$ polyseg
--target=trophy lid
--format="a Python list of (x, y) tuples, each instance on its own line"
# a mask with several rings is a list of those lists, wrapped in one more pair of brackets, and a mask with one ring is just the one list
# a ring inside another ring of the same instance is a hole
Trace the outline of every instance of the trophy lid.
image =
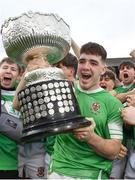
[[(60, 17), (56, 14), (50, 13), (51, 14), (47, 14), (36, 12), (28, 12), (16, 17), (12, 17), (5, 21), (1, 28), (1, 31), (3, 43), (5, 49), (8, 56), (14, 59), (19, 62), (21, 62), (23, 58), (22, 57), (28, 52), (32, 50), (34, 51), (36, 49), (41, 55), (41, 53), (45, 56), (46, 56), (50, 64), (53, 64), (58, 62), (65, 57), (68, 52), (70, 48), (71, 41), (70, 34), (70, 29), (66, 22)], [(27, 62), (23, 62), (26, 63), (27, 65)]]

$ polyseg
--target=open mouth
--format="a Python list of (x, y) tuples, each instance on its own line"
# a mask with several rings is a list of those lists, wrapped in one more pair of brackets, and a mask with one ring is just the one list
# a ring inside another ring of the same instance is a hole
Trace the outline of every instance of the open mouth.
[(4, 76), (3, 81), (6, 85), (7, 84), (11, 83), (12, 79), (13, 78), (5, 77)]
[(130, 76), (126, 73), (122, 76), (124, 76), (124, 78), (128, 78)]
[(82, 74), (82, 78), (86, 80), (91, 78), (91, 75), (89, 74)]
[(106, 89), (107, 88), (105, 84), (104, 83), (100, 83), (100, 87), (104, 89)]
[(11, 78), (7, 77), (4, 77), (4, 80), (7, 81), (11, 81)]
[(104, 85), (101, 85), (100, 84), (101, 88), (105, 89), (108, 88)]

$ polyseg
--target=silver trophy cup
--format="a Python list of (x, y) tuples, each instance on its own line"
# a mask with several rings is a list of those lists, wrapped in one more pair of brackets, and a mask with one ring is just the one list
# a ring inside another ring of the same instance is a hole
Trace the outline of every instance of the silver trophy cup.
[[(80, 111), (79, 106), (72, 87), (72, 83), (65, 79), (63, 72), (61, 69), (54, 67), (47, 67), (49, 68), (37, 69), (32, 71), (26, 74), (25, 79), (26, 83), (26, 87), (18, 94), (18, 98), (20, 103), (21, 109), (20, 108), (23, 124), (22, 141), (26, 142), (38, 140), (43, 138), (49, 136), (60, 133), (68, 132), (74, 129), (90, 125), (90, 122), (80, 115)], [(57, 15), (53, 14), (48, 14), (28, 12), (17, 17), (9, 18), (3, 25), (1, 30), (2, 34), (3, 43), (8, 56), (15, 60), (16, 62), (23, 63), (27, 65), (31, 60), (31, 56), (36, 55), (41, 61), (47, 61), (51, 65), (56, 63), (62, 60), (66, 55), (69, 51), (71, 42), (69, 25), (68, 27), (64, 20)]]

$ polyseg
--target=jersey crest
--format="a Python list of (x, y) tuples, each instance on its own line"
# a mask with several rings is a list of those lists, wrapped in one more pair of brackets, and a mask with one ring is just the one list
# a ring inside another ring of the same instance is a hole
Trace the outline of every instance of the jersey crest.
[(37, 174), (38, 177), (43, 177), (44, 175), (44, 167), (40, 167), (36, 170), (38, 171)]
[(95, 102), (91, 105), (91, 108), (92, 112), (96, 114), (99, 113), (100, 107), (101, 107), (99, 103)]

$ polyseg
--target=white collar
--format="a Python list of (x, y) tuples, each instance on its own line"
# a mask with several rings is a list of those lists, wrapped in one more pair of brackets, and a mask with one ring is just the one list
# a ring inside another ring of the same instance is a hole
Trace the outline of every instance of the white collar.
[(94, 90), (84, 90), (81, 88), (79, 83), (78, 82), (77, 87), (79, 90), (80, 91), (85, 93), (88, 94), (96, 93), (104, 90), (104, 89), (100, 87)]
[(3, 95), (10, 95), (8, 96), (12, 95), (12, 97), (15, 93), (15, 90), (11, 91), (3, 90), (2, 88), (1, 93)]

